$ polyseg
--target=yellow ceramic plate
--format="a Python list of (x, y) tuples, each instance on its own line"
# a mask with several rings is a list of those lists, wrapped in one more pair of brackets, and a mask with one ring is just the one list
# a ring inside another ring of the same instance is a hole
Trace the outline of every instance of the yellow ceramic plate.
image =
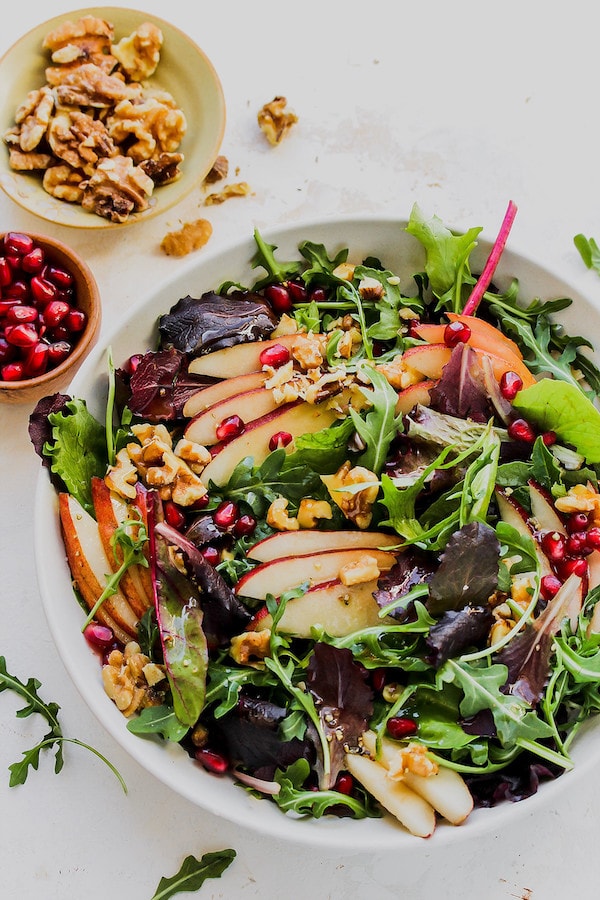
[(95, 7), (68, 12), (42, 23), (23, 36), (0, 60), (0, 82), (3, 87), (3, 106), (0, 112), (0, 136), (13, 126), (15, 112), (29, 91), (40, 88), (46, 83), (45, 70), (51, 59), (41, 46), (47, 33), (67, 21), (75, 21), (89, 14), (113, 23), (116, 42), (128, 35), (144, 22), (151, 22), (161, 29), (164, 39), (158, 68), (150, 80), (151, 84), (170, 93), (186, 116), (187, 131), (178, 150), (184, 154), (180, 178), (173, 183), (155, 188), (147, 210), (133, 215), (123, 224), (114, 223), (75, 204), (54, 198), (43, 189), (40, 174), (25, 174), (16, 172), (9, 167), (8, 149), (4, 143), (0, 147), (0, 185), (17, 204), (46, 220), (68, 226), (91, 229), (118, 228), (126, 224), (145, 220), (172, 207), (199, 185), (214, 163), (223, 139), (226, 117), (224, 96), (219, 78), (212, 64), (203, 51), (183, 32), (165, 21), (140, 11), (114, 7)]

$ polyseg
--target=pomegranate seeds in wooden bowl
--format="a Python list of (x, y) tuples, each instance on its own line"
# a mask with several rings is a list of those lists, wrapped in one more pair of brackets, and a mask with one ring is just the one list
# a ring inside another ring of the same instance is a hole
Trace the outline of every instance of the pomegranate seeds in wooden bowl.
[(68, 383), (95, 342), (101, 321), (101, 305), (98, 285), (88, 265), (71, 249), (61, 241), (37, 234), (14, 231), (0, 235), (0, 399), (4, 402), (34, 402), (43, 396), (55, 392)]

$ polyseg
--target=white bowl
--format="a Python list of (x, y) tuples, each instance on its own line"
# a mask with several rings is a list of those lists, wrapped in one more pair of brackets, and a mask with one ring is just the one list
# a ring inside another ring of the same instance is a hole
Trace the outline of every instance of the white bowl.
[[(441, 844), (459, 844), (492, 829), (499, 830), (556, 800), (557, 796), (598, 763), (598, 732), (600, 721), (588, 723), (573, 746), (574, 770), (543, 784), (534, 796), (516, 803), (504, 802), (493, 808), (475, 810), (461, 828), (441, 823), (427, 843), (410, 835), (391, 817), (355, 821), (346, 818), (298, 819), (284, 815), (272, 801), (256, 799), (229, 780), (210, 775), (192, 762), (182, 748), (137, 737), (126, 729), (126, 720), (103, 691), (98, 660), (80, 633), (84, 614), (74, 597), (59, 528), (56, 497), (44, 469), (38, 479), (35, 509), (35, 546), (39, 584), (49, 626), (65, 666), (86, 703), (115, 740), (154, 777), (200, 807), (263, 835), (347, 852), (396, 850), (413, 853), (426, 846), (428, 853)], [(106, 348), (110, 346), (117, 366), (133, 353), (155, 346), (157, 318), (188, 292), (195, 296), (228, 280), (248, 284), (258, 277), (249, 264), (256, 249), (252, 236), (195, 263), (130, 311), (107, 338), (105, 345), (97, 345), (67, 390), (74, 396), (86, 398), (91, 411), (102, 420), (106, 372)], [(297, 258), (297, 244), (306, 239), (323, 243), (332, 253), (349, 246), (351, 260), (374, 254), (409, 284), (413, 273), (421, 270), (424, 259), (417, 241), (405, 231), (406, 221), (368, 216), (312, 222), (263, 233), (263, 238), (277, 246), (279, 259)], [(577, 334), (576, 318), (585, 320), (587, 336), (600, 342), (600, 322), (594, 306), (551, 271), (510, 250), (505, 250), (494, 281), (504, 287), (517, 275), (523, 298), (571, 297), (574, 303), (560, 319)], [(474, 266), (485, 263), (491, 244), (481, 239), (471, 258)]]

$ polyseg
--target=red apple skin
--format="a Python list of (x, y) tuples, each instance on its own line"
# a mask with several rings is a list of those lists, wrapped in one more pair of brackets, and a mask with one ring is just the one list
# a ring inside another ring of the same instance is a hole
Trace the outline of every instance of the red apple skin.
[(327, 550), (374, 547), (379, 548), (398, 547), (400, 543), (399, 536), (381, 532), (357, 531), (330, 531), (315, 529), (307, 529), (294, 532), (278, 532), (263, 539), (257, 543), (247, 551), (247, 556), (262, 563), (286, 556), (300, 555)]
[(407, 415), (417, 405), (428, 407), (431, 401), (430, 396), (430, 391), (436, 384), (438, 380), (432, 379), (426, 379), (401, 390), (398, 394), (398, 399), (396, 405), (396, 414)]
[(226, 398), (199, 412), (187, 425), (184, 432), (185, 438), (203, 446), (211, 446), (218, 443), (217, 429), (223, 420), (237, 414), (246, 426), (251, 422), (277, 409), (279, 405), (275, 399), (272, 391), (261, 386), (252, 390)]
[[(229, 441), (214, 445), (213, 449), (214, 457), (202, 472), (202, 482), (208, 486), (211, 481), (220, 486), (227, 482), (236, 465), (245, 457), (252, 457), (255, 465), (260, 465), (270, 453), (269, 440), (278, 430), (290, 433), (293, 438), (305, 433), (318, 431), (328, 427), (336, 420), (335, 413), (327, 409), (324, 405), (310, 404), (301, 399), (284, 405), (265, 415), (248, 423), (243, 433)], [(293, 441), (287, 449), (293, 449)]]
[(297, 587), (306, 582), (314, 584), (338, 579), (340, 571), (343, 567), (357, 561), (366, 556), (374, 557), (377, 561), (380, 572), (390, 570), (396, 559), (396, 554), (371, 547), (331, 550), (301, 555), (292, 555), (261, 563), (241, 577), (234, 589), (239, 596), (265, 600), (268, 594), (278, 597), (286, 591)]
[[(108, 487), (102, 478), (94, 477), (91, 482), (92, 499), (100, 536), (107, 558), (111, 564), (112, 572), (116, 571), (123, 556), (119, 553), (119, 560), (115, 559), (111, 540), (115, 530), (121, 524), (114, 508), (119, 506)], [(141, 576), (141, 567), (133, 564), (123, 575), (120, 581), (120, 588), (125, 595), (135, 615), (140, 618), (151, 604), (151, 597), (146, 593), (144, 583)], [(132, 513), (125, 516), (130, 519), (134, 519), (138, 517)]]
[[(92, 518), (70, 494), (60, 493), (58, 499), (61, 528), (67, 559), (74, 582), (87, 606), (92, 609), (102, 592), (103, 586), (98, 579), (98, 572), (90, 564), (87, 553), (91, 553), (99, 560), (105, 562), (105, 571), (109, 571), (108, 563), (96, 524)], [(96, 614), (97, 621), (111, 628), (117, 640), (124, 645), (137, 637), (138, 620), (124, 596), (118, 592), (107, 598)]]
[(185, 418), (192, 419), (199, 413), (217, 403), (229, 398), (263, 386), (268, 377), (268, 373), (260, 371), (224, 379), (206, 387), (202, 388), (188, 398), (183, 408), (183, 414)]
[[(278, 628), (283, 632), (301, 638), (310, 638), (313, 625), (321, 625), (331, 637), (343, 637), (356, 631), (381, 624), (382, 620), (379, 616), (379, 607), (373, 596), (377, 586), (376, 580), (346, 587), (338, 579), (313, 585), (304, 595), (288, 601), (286, 608), (278, 624)], [(247, 629), (261, 631), (272, 627), (272, 618), (266, 606), (259, 609)]]

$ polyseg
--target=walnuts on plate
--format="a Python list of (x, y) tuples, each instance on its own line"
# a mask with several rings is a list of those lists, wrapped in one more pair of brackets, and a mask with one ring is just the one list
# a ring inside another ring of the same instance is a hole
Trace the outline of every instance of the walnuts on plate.
[(91, 15), (86, 15), (76, 21), (66, 21), (45, 36), (42, 47), (49, 55), (45, 84), (29, 92), (15, 111), (14, 125), (2, 136), (9, 150), (9, 164), (14, 171), (39, 173), (45, 190), (54, 197), (80, 205), (92, 213), (117, 223), (125, 222), (132, 214), (144, 211), (155, 188), (179, 178), (183, 155), (178, 151), (187, 128), (185, 115), (169, 92), (155, 88), (149, 81), (159, 65), (163, 39), (162, 30), (150, 22), (143, 22), (130, 34), (116, 40), (112, 23)]

